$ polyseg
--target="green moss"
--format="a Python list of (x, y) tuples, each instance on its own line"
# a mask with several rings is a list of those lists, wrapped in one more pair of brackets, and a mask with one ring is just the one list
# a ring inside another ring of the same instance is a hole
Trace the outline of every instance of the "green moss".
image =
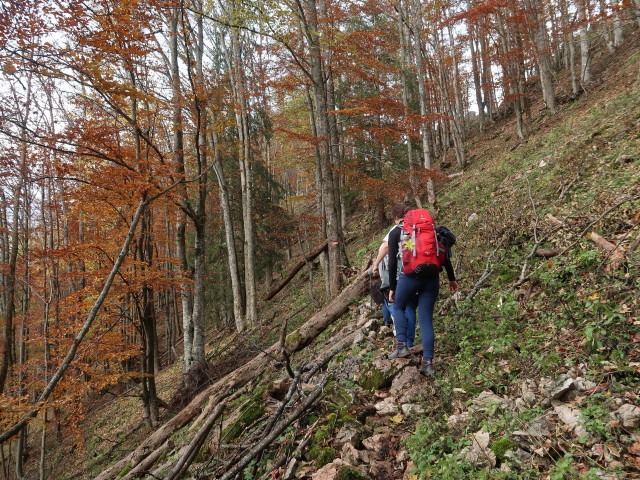
[(329, 429), (327, 428), (321, 428), (315, 433), (314, 438), (314, 443), (322, 443), (322, 442), (330, 437)]
[(223, 430), (222, 437), (231, 440), (237, 438), (242, 433), (245, 428), (263, 415), (265, 411), (261, 396), (261, 395), (250, 401), (242, 407), (242, 411), (237, 421)]
[(343, 351), (335, 357), (335, 362), (336, 364), (340, 364), (348, 357), (348, 353)]
[(334, 480), (369, 480), (369, 477), (359, 470), (353, 467), (348, 466), (340, 467)]
[(308, 451), (307, 457), (311, 460), (315, 460), (318, 468), (319, 468), (332, 462), (337, 456), (337, 452), (334, 448), (328, 447), (323, 447), (319, 445), (315, 445)]
[(127, 464), (123, 469), (117, 476), (116, 478), (121, 478), (125, 476), (132, 468), (132, 466), (131, 464)]
[(374, 391), (383, 388), (388, 388), (390, 385), (397, 370), (392, 369), (387, 372), (383, 372), (375, 368), (371, 365), (364, 368), (359, 381), (360, 386), (367, 391)]
[(287, 346), (292, 346), (298, 343), (301, 338), (301, 335), (298, 333), (293, 333), (287, 338), (286, 343)]
[(512, 450), (515, 446), (513, 442), (508, 438), (502, 438), (495, 441), (490, 447), (493, 452), (498, 460), (503, 460), (505, 454), (508, 450)]

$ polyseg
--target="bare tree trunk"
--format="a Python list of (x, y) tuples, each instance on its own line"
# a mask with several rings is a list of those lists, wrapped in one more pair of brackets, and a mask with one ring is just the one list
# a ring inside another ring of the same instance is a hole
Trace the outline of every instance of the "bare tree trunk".
[(492, 72), (491, 69), (491, 57), (490, 50), (486, 36), (482, 32), (479, 34), (480, 40), (480, 57), (482, 65), (482, 79), (484, 103), (490, 122), (493, 122), (498, 115), (498, 110)]
[[(332, 169), (336, 172), (341, 163), (341, 151), (340, 144), (339, 127), (337, 115), (333, 112), (337, 110), (335, 91), (335, 81), (333, 73), (333, 69), (330, 61), (331, 54), (327, 46), (327, 42), (321, 42), (320, 45), (323, 62), (323, 68), (326, 78), (325, 83), (327, 103), (326, 107), (327, 109), (326, 115), (328, 124)], [(344, 243), (343, 230), (346, 225), (347, 219), (344, 201), (344, 197), (341, 193), (341, 185), (342, 179), (339, 173), (333, 174), (333, 190), (337, 200), (336, 202), (337, 216), (339, 220), (338, 239), (342, 253), (341, 258), (342, 260), (346, 259), (346, 253), (344, 249)], [(317, 0), (318, 4), (318, 11), (320, 22), (328, 28), (331, 28), (331, 20), (327, 13), (326, 0)]]
[[(142, 379), (143, 401), (147, 423), (151, 427), (155, 427), (159, 419), (159, 411), (157, 394), (155, 382), (155, 357), (157, 352), (156, 319), (154, 304), (154, 290), (146, 284), (142, 288), (142, 295), (139, 316), (142, 327), (143, 352), (142, 357)], [(148, 209), (143, 215), (138, 243), (139, 261), (144, 264), (143, 269), (151, 269), (153, 261), (153, 250), (151, 224), (151, 213)]]
[[(251, 143), (249, 127), (249, 116), (246, 95), (246, 83), (244, 77), (244, 63), (242, 59), (240, 33), (239, 28), (231, 28), (232, 69), (233, 87), (236, 104), (236, 119), (239, 141), (238, 153), (241, 184), (244, 237), (244, 263), (246, 299), (246, 322), (250, 325), (256, 324), (257, 316), (257, 307), (255, 269), (255, 232), (253, 216), (253, 169), (251, 155)], [(231, 2), (234, 7), (235, 2)]]
[[(190, 370), (193, 371), (201, 367), (205, 362), (205, 309), (204, 302), (207, 270), (206, 253), (206, 204), (208, 184), (208, 174), (207, 129), (208, 124), (207, 105), (203, 67), (204, 43), (203, 16), (196, 13), (195, 46), (195, 75), (193, 71), (193, 62), (188, 55), (188, 71), (193, 91), (193, 97), (195, 116), (194, 144), (196, 148), (195, 155), (196, 159), (197, 191), (195, 210), (193, 221), (195, 231), (194, 250), (194, 286), (192, 323), (193, 321), (193, 343)], [(197, 0), (196, 5), (198, 11), (203, 11), (203, 1)]]
[(580, 40), (581, 64), (580, 82), (583, 89), (591, 83), (591, 59), (589, 41), (589, 22), (585, 4), (590, 0), (577, 0), (576, 5), (578, 18), (581, 24), (579, 36)]
[[(17, 376), (18, 392), (18, 397), (23, 397), (28, 394), (25, 385), (26, 375), (23, 368), (27, 362), (27, 343), (29, 335), (29, 331), (26, 322), (28, 314), (30, 299), (30, 270), (29, 246), (31, 207), (31, 201), (25, 190), (23, 224), (21, 228), (24, 233), (24, 237), (22, 247), (24, 252), (22, 262), (24, 270), (23, 273), (21, 307), (21, 321), (19, 331), (17, 364), (19, 371)], [(27, 446), (28, 426), (24, 426), (16, 443), (16, 478), (23, 479), (25, 475), (24, 470), (25, 451)]]
[(568, 41), (569, 49), (569, 60), (571, 77), (572, 91), (573, 98), (577, 98), (579, 94), (579, 86), (578, 77), (576, 74), (576, 65), (575, 60), (576, 56), (575, 39), (572, 33), (568, 35), (569, 39)]
[[(148, 284), (144, 282), (141, 293), (141, 302), (138, 306), (138, 317), (141, 324), (142, 340), (143, 346), (141, 363), (142, 373), (142, 393), (144, 416), (149, 426), (156, 427), (159, 417), (158, 399), (155, 383), (155, 369), (157, 350), (156, 321), (154, 305), (154, 291)], [(152, 268), (154, 251), (152, 225), (152, 210), (146, 209), (142, 216), (140, 233), (136, 250), (138, 259), (141, 263), (141, 270), (145, 273)], [(131, 102), (131, 120), (135, 128), (133, 134), (135, 144), (136, 162), (141, 174), (145, 176), (149, 174), (146, 170), (147, 159), (143, 159), (140, 132), (142, 127), (139, 125), (137, 97), (132, 97)], [(133, 70), (129, 70), (130, 81), (133, 88), (137, 88), (136, 74)]]
[(4, 480), (9, 480), (9, 476), (11, 457), (11, 444), (8, 445), (8, 459), (5, 455), (5, 445), (0, 443), (0, 454), (2, 471)]
[(635, 6), (636, 6), (635, 11), (635, 18), (638, 25), (640, 28), (640, 0), (634, 0)]
[[(423, 51), (423, 44), (421, 36), (423, 27), (421, 3), (419, 1), (412, 4), (415, 10), (413, 13), (413, 36), (417, 74), (419, 96), (420, 112), (421, 116), (420, 129), (422, 144), (422, 162), (425, 169), (432, 170), (433, 166), (432, 155), (430, 141), (430, 127), (427, 122), (426, 118), (428, 113), (426, 91), (425, 69)], [(437, 209), (436, 205), (435, 186), (431, 176), (427, 181), (426, 191), (427, 193), (427, 200), (434, 213)]]
[(5, 343), (2, 363), (0, 367), (0, 394), (3, 392), (10, 369), (14, 362), (14, 329), (16, 286), (16, 275), (19, 246), (20, 215), (21, 199), (25, 186), (27, 171), (27, 148), (26, 137), (27, 119), (29, 114), (30, 92), (30, 82), (27, 94), (27, 106), (22, 119), (22, 136), (23, 140), (20, 145), (19, 178), (14, 190), (12, 217), (12, 227), (10, 239), (8, 264), (5, 283), (6, 289), (5, 309), (4, 339)]
[(402, 93), (403, 111), (406, 127), (409, 131), (404, 136), (407, 147), (407, 159), (410, 175), (410, 183), (412, 192), (412, 196), (418, 208), (422, 208), (422, 203), (419, 194), (420, 189), (415, 173), (415, 166), (412, 135), (413, 131), (411, 117), (410, 97), (411, 98), (409, 75), (411, 70), (411, 51), (409, 47), (411, 43), (411, 34), (408, 27), (408, 7), (406, 1), (400, 4), (398, 19), (398, 27), (401, 40), (400, 61), (402, 73)]
[(531, 28), (531, 35), (535, 48), (535, 57), (538, 69), (543, 96), (544, 101), (548, 110), (553, 114), (557, 112), (553, 80), (553, 75), (550, 55), (551, 53), (544, 15), (544, 11), (541, 0), (526, 0), (527, 11)]
[[(48, 383), (50, 357), (49, 332), (49, 313), (51, 300), (56, 293), (56, 288), (53, 284), (55, 279), (55, 271), (52, 267), (51, 280), (49, 270), (46, 266), (43, 270), (42, 281), (42, 288), (44, 303), (42, 325), (42, 337), (44, 358), (43, 359), (43, 383)], [(53, 249), (54, 245), (53, 240), (53, 235), (52, 206), (50, 201), (52, 184), (50, 179), (48, 186), (49, 202), (47, 202), (47, 190), (45, 182), (42, 183), (41, 192), (42, 205), (41, 210), (41, 221), (43, 232), (43, 245), (47, 248)], [(38, 465), (38, 470), (39, 480), (45, 480), (46, 453), (47, 416), (47, 410), (45, 409), (42, 416), (42, 429), (40, 445), (40, 453)], [(50, 103), (49, 113), (52, 127), (54, 125), (53, 108)], [(43, 177), (47, 174), (43, 167)], [(49, 220), (46, 213), (48, 211)], [(52, 284), (50, 289), (50, 280)], [(48, 100), (51, 100), (50, 95)]]
[[(180, 77), (178, 43), (178, 25), (181, 12), (179, 6), (172, 9), (169, 23), (170, 43), (170, 64), (172, 91), (173, 115), (172, 121), (173, 139), (173, 157), (177, 175), (179, 180), (184, 180), (186, 174), (184, 152), (184, 141), (181, 82)], [(185, 211), (189, 204), (188, 195), (185, 183), (181, 182), (177, 188), (181, 206), (176, 223), (176, 238), (178, 259), (184, 276), (191, 276), (187, 254), (186, 239), (186, 229), (187, 215)], [(190, 285), (185, 280), (181, 288), (182, 317), (183, 329), (183, 344), (185, 364), (184, 369), (188, 369), (187, 360), (191, 358), (193, 345), (193, 296), (190, 290)]]
[(234, 230), (228, 188), (223, 169), (219, 148), (219, 143), (217, 139), (217, 135), (214, 128), (211, 142), (214, 148), (213, 167), (218, 181), (219, 189), (220, 202), (222, 210), (227, 248), (229, 272), (231, 279), (231, 286), (233, 298), (233, 309), (236, 329), (239, 333), (245, 329), (246, 324), (243, 307), (240, 274), (237, 257)]
[(46, 478), (45, 468), (46, 464), (46, 449), (47, 419), (47, 412), (46, 409), (43, 413), (43, 418), (41, 439), (40, 444), (40, 456), (38, 466), (39, 480), (45, 480)]
[(500, 44), (504, 60), (504, 75), (507, 79), (506, 89), (511, 97), (511, 103), (513, 107), (516, 119), (516, 124), (518, 137), (523, 141), (526, 137), (526, 129), (523, 112), (522, 103), (520, 99), (520, 87), (519, 89), (520, 75), (519, 68), (516, 60), (512, 59), (509, 54), (512, 50), (511, 39), (511, 34), (507, 29), (504, 20), (504, 15), (509, 13), (504, 10), (496, 15), (496, 19), (499, 33)]
[(623, 43), (623, 29), (619, 6), (616, 0), (610, 0), (610, 7), (612, 8), (613, 24), (613, 46), (616, 48), (620, 47)]
[(475, 45), (475, 29), (471, 21), (468, 25), (469, 31), (469, 44), (472, 66), (472, 72), (474, 84), (474, 88), (478, 113), (480, 128), (481, 132), (484, 130), (485, 120), (485, 107), (482, 95), (482, 87), (480, 79), (480, 67)]
[[(321, 166), (320, 151), (318, 143), (314, 142), (315, 171), (317, 191), (316, 199), (317, 211), (321, 219), (321, 234), (323, 238), (327, 238), (327, 224), (323, 200), (322, 187), (323, 183)], [(309, 114), (309, 118), (312, 134), (314, 138), (318, 138), (318, 134), (316, 126), (315, 112), (315, 108), (309, 86), (305, 83), (305, 91)], [(325, 281), (325, 290), (328, 297), (330, 293), (329, 268), (328, 254), (325, 252), (320, 257), (320, 262)]]
[(455, 99), (454, 105), (449, 100), (450, 106), (450, 124), (453, 136), (457, 162), (460, 169), (464, 169), (466, 165), (465, 138), (466, 134), (465, 129), (465, 113), (463, 107), (462, 98), (460, 90), (460, 76), (458, 64), (458, 60), (455, 48), (455, 44), (451, 25), (448, 28), (449, 41), (453, 59), (453, 92)]
[(329, 292), (332, 297), (338, 294), (342, 283), (341, 260), (339, 201), (339, 194), (336, 190), (336, 183), (334, 178), (330, 140), (331, 136), (327, 101), (328, 97), (324, 63), (319, 33), (318, 14), (316, 0), (304, 0), (305, 12), (299, 12), (303, 15), (304, 27), (309, 49), (311, 69), (310, 74), (313, 85), (315, 125), (317, 130), (317, 141), (319, 150), (320, 168), (322, 181), (321, 188), (323, 200), (324, 213), (326, 220), (326, 231), (328, 243)]

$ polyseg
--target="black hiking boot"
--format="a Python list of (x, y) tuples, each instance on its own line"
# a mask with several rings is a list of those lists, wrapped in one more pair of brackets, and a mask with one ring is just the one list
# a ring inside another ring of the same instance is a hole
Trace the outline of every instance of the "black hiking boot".
[(423, 358), (419, 371), (419, 373), (427, 377), (431, 377), (435, 373), (433, 365), (431, 360), (424, 360)]
[(403, 358), (410, 356), (410, 351), (406, 344), (399, 344), (395, 350), (387, 356), (388, 359)]

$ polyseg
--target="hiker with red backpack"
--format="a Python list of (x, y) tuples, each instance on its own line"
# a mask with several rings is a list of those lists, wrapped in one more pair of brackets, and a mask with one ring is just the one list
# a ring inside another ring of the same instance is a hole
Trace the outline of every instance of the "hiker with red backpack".
[[(389, 237), (394, 230), (401, 231), (405, 214), (411, 208), (401, 202), (392, 206), (392, 215), (394, 219), (394, 225), (384, 238), (382, 244), (380, 245), (378, 254), (372, 265), (372, 275), (380, 274), (381, 280), (380, 289), (384, 296), (382, 307), (383, 318), (385, 326), (392, 326), (393, 308), (393, 304), (389, 304), (388, 293), (391, 285), (389, 279)], [(407, 346), (412, 347), (414, 342), (416, 322), (417, 296), (413, 296), (415, 297), (408, 302), (404, 312), (407, 323)], [(399, 244), (396, 250), (399, 252)]]
[[(407, 322), (404, 312), (405, 308), (418, 295), (418, 319), (421, 331), (423, 354), (420, 370), (421, 375), (429, 376), (434, 373), (433, 364), (434, 343), (433, 314), (434, 308), (439, 292), (439, 272), (444, 268), (448, 274), (450, 292), (455, 293), (459, 288), (450, 259), (450, 248), (455, 242), (455, 236), (445, 227), (436, 227), (430, 213), (423, 209), (409, 210), (405, 215), (402, 230), (394, 228), (389, 237), (389, 276), (391, 285), (388, 296), (389, 302), (393, 303), (397, 345), (388, 358), (399, 358), (408, 357), (410, 353), (407, 343)], [(401, 249), (402, 265), (398, 265), (397, 250)], [(398, 267), (402, 267), (402, 272), (396, 281), (396, 274)]]

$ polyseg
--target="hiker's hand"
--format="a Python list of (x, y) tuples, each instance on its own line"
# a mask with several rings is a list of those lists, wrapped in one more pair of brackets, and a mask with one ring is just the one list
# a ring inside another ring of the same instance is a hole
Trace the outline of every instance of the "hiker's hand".
[(379, 272), (378, 265), (374, 263), (371, 269), (372, 275), (377, 276)]
[(454, 294), (458, 291), (459, 287), (459, 285), (457, 281), (449, 281), (449, 287), (452, 294)]
[(392, 290), (390, 290), (388, 295), (389, 303), (394, 303), (394, 291)]

